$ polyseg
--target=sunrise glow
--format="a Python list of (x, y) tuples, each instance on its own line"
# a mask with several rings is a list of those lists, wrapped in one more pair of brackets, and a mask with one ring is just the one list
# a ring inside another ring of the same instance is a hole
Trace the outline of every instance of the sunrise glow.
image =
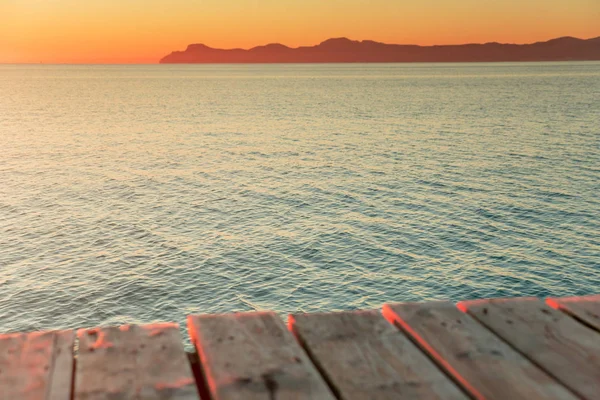
[(358, 40), (367, 39), (391, 43), (428, 45), (494, 41), (516, 43), (527, 43), (565, 36), (588, 38), (600, 35), (600, 2), (593, 0), (540, 0), (489, 2), (473, 0), (433, 0), (426, 2), (377, 0), (368, 2), (361, 0), (333, 0), (325, 2), (318, 0), (240, 0), (232, 1), (210, 0), (200, 1), (178, 0), (90, 0), (85, 2), (77, 0), (1, 0), (0, 5), (0, 63), (155, 63), (162, 56), (174, 50), (183, 50), (189, 43), (201, 43), (222, 48), (241, 47), (246, 48), (273, 42), (283, 43), (289, 46), (314, 45), (327, 38), (343, 36)]

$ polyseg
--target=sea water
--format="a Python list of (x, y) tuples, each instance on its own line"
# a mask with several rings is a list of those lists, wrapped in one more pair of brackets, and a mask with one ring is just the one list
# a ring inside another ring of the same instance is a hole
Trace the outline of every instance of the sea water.
[(0, 65), (0, 332), (160, 321), (184, 322), (185, 314), (271, 309), (281, 313), (376, 308), (387, 302), (520, 296), (561, 296), (600, 293), (600, 62), (570, 63), (270, 65), (33, 66)]

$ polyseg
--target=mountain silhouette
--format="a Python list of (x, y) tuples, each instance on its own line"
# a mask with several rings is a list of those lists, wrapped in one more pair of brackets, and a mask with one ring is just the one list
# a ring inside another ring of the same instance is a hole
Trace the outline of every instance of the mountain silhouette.
[(442, 45), (427, 46), (387, 44), (368, 40), (357, 41), (346, 38), (334, 38), (326, 40), (317, 45), (292, 48), (276, 43), (269, 44), (248, 49), (222, 49), (212, 48), (202, 44), (190, 44), (185, 51), (175, 51), (161, 59), (159, 63), (323, 63), (382, 62), (485, 62), (508, 61), (557, 61), (580, 60), (600, 60), (600, 37), (588, 39), (580, 39), (572, 37), (563, 37), (541, 42), (519, 45), (515, 44), (504, 44), (493, 42), (482, 44)]

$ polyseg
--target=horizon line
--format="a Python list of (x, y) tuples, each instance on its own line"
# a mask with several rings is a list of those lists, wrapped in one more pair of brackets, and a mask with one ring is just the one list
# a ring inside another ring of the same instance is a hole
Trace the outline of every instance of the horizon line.
[[(486, 45), (492, 44), (524, 46), (547, 42), (560, 39), (573, 39), (583, 41), (600, 39), (600, 35), (586, 38), (582, 38), (574, 36), (565, 35), (543, 40), (539, 40), (534, 42), (514, 43), (492, 41), (482, 42), (472, 42), (456, 44), (437, 44), (427, 45), (413, 44), (389, 43), (368, 39), (360, 39), (362, 40), (351, 39), (346, 36), (332, 37), (325, 39), (314, 45), (304, 45), (293, 47), (277, 42), (273, 42), (261, 44), (246, 48), (237, 47), (227, 48), (212, 47), (201, 42), (189, 43), (187, 47), (194, 45), (201, 45), (214, 50), (221, 50), (225, 51), (238, 50), (249, 51), (258, 48), (273, 45), (279, 45), (293, 50), (297, 49), (315, 47), (332, 40), (346, 40), (359, 43), (370, 42), (394, 46), (440, 47), (449, 46)], [(140, 62), (47, 62), (40, 61), (36, 62), (0, 62), (0, 65), (108, 65), (152, 65), (161, 64), (160, 59), (156, 61)], [(233, 63), (225, 62), (223, 63), (212, 63), (216, 65), (242, 64), (308, 64), (301, 62), (276, 62), (254, 63)], [(362, 62), (320, 62), (317, 64), (359, 64)], [(466, 62), (434, 62), (437, 63), (484, 63), (487, 61), (468, 61)], [(565, 62), (563, 61), (496, 61), (499, 62)], [(396, 62), (363, 62), (366, 64), (376, 63), (381, 64), (390, 64)], [(402, 63), (428, 63), (426, 62), (415, 62), (407, 61)], [(182, 52), (182, 50), (170, 50), (173, 52)], [(580, 62), (588, 62), (583, 60)], [(593, 62), (596, 60), (588, 60)]]
[(556, 60), (552, 61), (544, 60), (538, 61), (461, 61), (457, 62), (447, 61), (432, 61), (428, 62), (418, 61), (387, 62), (388, 61), (374, 62), (350, 62), (346, 61), (336, 62), (245, 62), (199, 63), (175, 63), (167, 64), (158, 62), (138, 63), (79, 63), (58, 63), (28, 62), (10, 63), (0, 62), (0, 66), (59, 66), (144, 66), (148, 65), (193, 66), (206, 65), (204, 66), (227, 65), (322, 65), (327, 64), (350, 65), (357, 65), (362, 64), (369, 65), (376, 64), (385, 65), (396, 64), (400, 65), (419, 64), (434, 64), (438, 65), (447, 64), (506, 64), (547, 63), (600, 63), (600, 60)]

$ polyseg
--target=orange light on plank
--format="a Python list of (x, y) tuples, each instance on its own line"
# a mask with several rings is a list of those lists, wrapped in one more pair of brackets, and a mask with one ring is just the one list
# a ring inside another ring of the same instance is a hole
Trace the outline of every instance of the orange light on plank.
[(394, 312), (390, 306), (386, 304), (383, 307), (382, 311), (385, 318), (391, 323), (399, 327), (404, 331), (424, 350), (448, 373), (474, 398), (478, 400), (485, 400), (485, 397), (474, 387), (454, 368), (421, 336), (405, 321), (398, 315)]

